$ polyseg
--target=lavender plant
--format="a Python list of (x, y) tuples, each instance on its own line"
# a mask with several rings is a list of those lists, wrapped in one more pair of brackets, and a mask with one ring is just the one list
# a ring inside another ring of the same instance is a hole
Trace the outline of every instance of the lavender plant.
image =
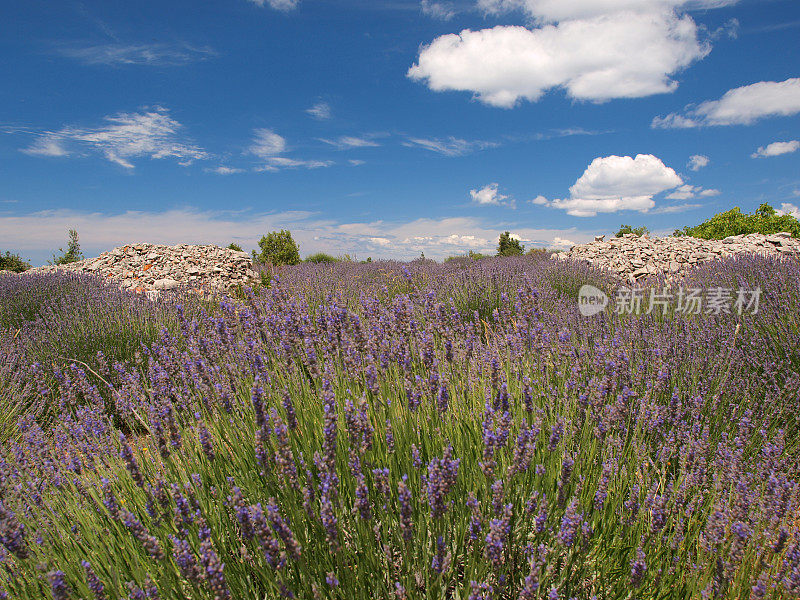
[[(701, 314), (579, 315), (575, 297), (582, 283), (610, 286), (610, 279), (584, 265), (521, 257), (463, 263), (304, 264), (280, 270), (269, 288), (246, 293), (243, 301), (222, 298), (209, 312), (164, 304), (163, 323), (175, 322), (139, 348), (140, 360), (117, 360), (101, 373), (108, 386), (112, 412), (81, 364), (65, 365), (53, 382), (57, 420), (42, 424), (26, 410), (14, 415), (17, 433), (0, 449), (0, 595), (16, 598), (492, 598), (786, 598), (800, 596), (798, 441), (800, 264), (752, 258), (696, 269), (680, 284), (762, 286), (759, 314)], [(15, 372), (0, 371), (17, 394), (31, 394), (41, 369), (20, 358)], [(482, 293), (486, 308), (470, 304)], [(28, 341), (43, 333), (23, 329)]]

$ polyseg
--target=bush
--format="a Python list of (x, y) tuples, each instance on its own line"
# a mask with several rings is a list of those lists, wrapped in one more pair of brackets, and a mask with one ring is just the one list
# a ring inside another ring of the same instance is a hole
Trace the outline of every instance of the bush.
[(314, 263), (333, 263), (341, 260), (329, 254), (323, 252), (319, 252), (306, 257), (305, 262)]
[(11, 253), (10, 251), (6, 251), (4, 255), (0, 252), (0, 271), (4, 270), (8, 270), (13, 272), (20, 273), (32, 267), (30, 264), (22, 259), (20, 255)]
[(67, 251), (60, 247), (59, 251), (60, 255), (54, 255), (50, 262), (53, 265), (62, 265), (76, 262), (85, 258), (81, 251), (79, 242), (79, 238), (77, 230), (71, 229), (68, 232), (68, 244)]
[(743, 235), (755, 233), (770, 234), (781, 232), (789, 232), (795, 238), (800, 237), (800, 221), (788, 214), (778, 215), (776, 210), (770, 204), (764, 203), (752, 214), (742, 213), (738, 206), (730, 210), (716, 215), (710, 219), (694, 227), (685, 227), (681, 230), (675, 230), (673, 236), (689, 236), (707, 239), (721, 239), (734, 235)]
[(615, 237), (622, 237), (623, 235), (632, 233), (640, 237), (650, 233), (650, 230), (646, 226), (642, 226), (634, 228), (629, 225), (621, 225), (620, 229), (616, 232)]
[(263, 236), (259, 242), (260, 253), (254, 256), (257, 262), (268, 263), (275, 265), (294, 265), (300, 263), (299, 249), (289, 230), (282, 230), (279, 232), (270, 232), (267, 236)]
[(235, 243), (232, 243), (227, 246), (227, 249), (234, 250), (234, 251), (243, 252), (243, 251), (242, 247)]
[(509, 231), (506, 231), (500, 235), (497, 254), (499, 256), (518, 256), (524, 254), (524, 247), (518, 239), (512, 238)]

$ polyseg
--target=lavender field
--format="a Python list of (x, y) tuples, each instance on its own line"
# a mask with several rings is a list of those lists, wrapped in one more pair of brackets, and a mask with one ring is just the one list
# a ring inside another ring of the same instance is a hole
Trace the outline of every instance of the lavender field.
[(21, 599), (428, 599), (478, 600), (708, 598), (788, 598), (800, 596), (800, 452), (798, 430), (800, 387), (800, 263), (748, 257), (699, 267), (674, 285), (763, 289), (758, 313), (617, 315), (610, 309), (594, 317), (580, 316), (577, 297), (583, 283), (614, 290), (610, 277), (583, 264), (548, 260), (546, 255), (446, 262), (304, 264), (283, 269), (268, 287), (213, 301), (178, 293), (154, 303), (89, 277), (54, 273), (0, 277), (0, 598)]

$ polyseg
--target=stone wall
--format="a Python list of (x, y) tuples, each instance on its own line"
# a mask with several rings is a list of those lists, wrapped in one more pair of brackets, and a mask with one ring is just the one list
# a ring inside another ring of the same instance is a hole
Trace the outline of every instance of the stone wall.
[(203, 292), (225, 291), (240, 285), (252, 285), (258, 278), (253, 270), (251, 257), (246, 253), (210, 245), (193, 245), (183, 244), (172, 246), (137, 243), (116, 248), (97, 257), (57, 267), (50, 266), (32, 269), (26, 273), (59, 270), (90, 273), (118, 282), (121, 288), (156, 296), (158, 291), (175, 289), (182, 287)]
[(800, 257), (800, 240), (791, 237), (789, 233), (783, 232), (770, 235), (755, 234), (731, 236), (722, 240), (708, 240), (685, 236), (660, 238), (630, 234), (604, 241), (604, 236), (599, 236), (594, 242), (573, 246), (569, 251), (551, 254), (554, 259), (569, 258), (579, 260), (586, 260), (627, 280), (634, 281), (651, 274), (676, 273), (700, 263), (745, 253), (784, 257)]

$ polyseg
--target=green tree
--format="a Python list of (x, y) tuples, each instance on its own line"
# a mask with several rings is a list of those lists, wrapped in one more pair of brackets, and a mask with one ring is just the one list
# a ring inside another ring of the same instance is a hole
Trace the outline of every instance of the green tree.
[(6, 270), (19, 273), (31, 268), (31, 264), (23, 260), (19, 254), (13, 254), (9, 251), (6, 251), (4, 255), (0, 252), (0, 271)]
[(651, 232), (646, 226), (642, 226), (634, 228), (629, 225), (621, 225), (620, 229), (616, 232), (615, 237), (621, 237), (625, 234), (632, 233), (640, 237)]
[(793, 216), (786, 214), (779, 215), (775, 209), (767, 203), (762, 203), (752, 214), (742, 213), (739, 207), (715, 215), (711, 218), (694, 227), (687, 226), (674, 232), (675, 236), (689, 236), (707, 239), (723, 239), (727, 236), (753, 234), (751, 233), (771, 234), (781, 232), (789, 232), (793, 237), (800, 238), (800, 222)]
[(506, 231), (500, 235), (497, 252), (497, 256), (518, 256), (524, 254), (524, 247), (518, 239), (511, 237), (510, 231)]
[(80, 246), (78, 232), (74, 229), (70, 229), (68, 232), (68, 245), (66, 250), (60, 247), (58, 256), (55, 253), (49, 263), (53, 265), (62, 265), (76, 262), (84, 259), (84, 256), (81, 251)]
[(275, 265), (294, 265), (300, 263), (299, 247), (293, 239), (289, 230), (282, 230), (279, 232), (274, 231), (262, 237), (258, 244), (261, 251), (256, 257), (257, 262), (268, 263)]
[(227, 249), (234, 250), (234, 251), (243, 252), (243, 251), (242, 247), (235, 243), (232, 243), (227, 246)]

